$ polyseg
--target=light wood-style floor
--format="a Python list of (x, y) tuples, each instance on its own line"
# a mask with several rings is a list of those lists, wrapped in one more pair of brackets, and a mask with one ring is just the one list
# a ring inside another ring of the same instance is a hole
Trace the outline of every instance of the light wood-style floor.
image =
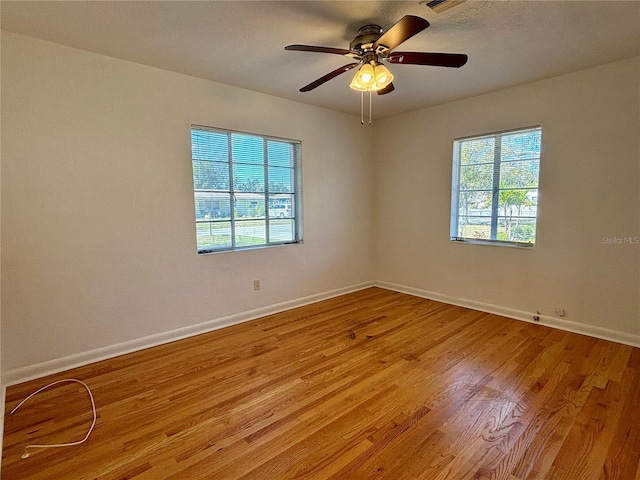
[(640, 480), (640, 349), (376, 288), (372, 288), (174, 343), (123, 356), (7, 389), (7, 413), (32, 391), (54, 380), (71, 377), (86, 381), (94, 393), (98, 414), (97, 426), (85, 445), (60, 449), (32, 450), (29, 459), (21, 459), (25, 444), (67, 442), (81, 439), (91, 423), (90, 402), (80, 384), (60, 385), (34, 398), (13, 416), (6, 414), (2, 479), (261, 479), (319, 479), (462, 480), (467, 479)]

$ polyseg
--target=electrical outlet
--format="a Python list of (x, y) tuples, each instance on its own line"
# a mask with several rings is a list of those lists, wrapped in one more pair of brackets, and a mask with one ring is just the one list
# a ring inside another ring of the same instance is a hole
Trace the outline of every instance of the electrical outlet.
[(260, 281), (259, 279), (255, 279), (253, 283), (253, 287), (255, 291), (260, 290)]
[(565, 317), (566, 315), (566, 313), (564, 309), (562, 308), (557, 308), (556, 311), (556, 315), (560, 317)]

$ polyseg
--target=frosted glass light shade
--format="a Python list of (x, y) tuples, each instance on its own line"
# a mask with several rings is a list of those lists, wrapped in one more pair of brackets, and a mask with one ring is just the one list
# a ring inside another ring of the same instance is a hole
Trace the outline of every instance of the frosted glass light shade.
[(357, 73), (353, 78), (350, 84), (350, 88), (354, 90), (361, 91), (368, 91), (372, 89), (372, 86), (367, 87), (367, 86), (362, 85), (359, 81)]
[(366, 63), (359, 69), (357, 73), (358, 81), (361, 85), (366, 86), (372, 86), (375, 82), (375, 72), (373, 66), (370, 64)]
[(393, 81), (394, 77), (390, 71), (382, 64), (377, 64), (374, 69), (374, 73), (376, 90), (382, 89), (386, 87)]

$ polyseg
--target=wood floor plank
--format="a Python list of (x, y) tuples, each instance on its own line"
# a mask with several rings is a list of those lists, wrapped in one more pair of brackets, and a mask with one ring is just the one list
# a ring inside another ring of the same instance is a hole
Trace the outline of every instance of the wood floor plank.
[[(375, 480), (640, 480), (640, 422), (628, 421), (640, 412), (640, 349), (378, 288), (370, 288), (212, 332), (17, 385), (7, 388), (2, 474), (7, 479), (138, 480), (178, 479)], [(32, 449), (29, 459), (20, 458), (27, 444), (68, 442), (81, 439), (91, 423), (90, 403), (82, 386), (64, 383), (40, 393), (11, 416), (10, 410), (35, 389), (62, 378), (78, 378), (90, 385), (97, 405), (98, 423), (86, 444), (60, 449)]]
[(640, 422), (632, 420), (638, 416), (638, 412), (631, 409), (640, 403), (640, 371), (634, 368), (627, 368), (620, 380), (622, 392), (634, 391), (631, 402), (623, 402), (621, 415), (614, 429), (615, 435), (611, 442), (599, 480), (619, 480), (630, 479), (634, 477), (635, 463), (640, 462)]

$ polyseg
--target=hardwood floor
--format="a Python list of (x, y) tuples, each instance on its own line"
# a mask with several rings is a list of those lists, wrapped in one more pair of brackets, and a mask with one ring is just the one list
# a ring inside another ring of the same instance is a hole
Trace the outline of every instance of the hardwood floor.
[[(460, 480), (467, 479), (640, 480), (640, 349), (380, 289), (372, 288), (185, 340), (112, 359), (7, 389), (2, 479), (20, 479), (325, 479)], [(67, 442), (82, 439), (92, 420), (89, 399), (80, 384), (66, 384), (44, 391), (11, 416), (8, 412), (32, 391), (52, 381), (75, 377), (86, 382), (93, 390), (98, 414), (97, 426), (85, 444), (70, 448), (32, 450), (29, 458), (21, 459), (26, 444)]]

